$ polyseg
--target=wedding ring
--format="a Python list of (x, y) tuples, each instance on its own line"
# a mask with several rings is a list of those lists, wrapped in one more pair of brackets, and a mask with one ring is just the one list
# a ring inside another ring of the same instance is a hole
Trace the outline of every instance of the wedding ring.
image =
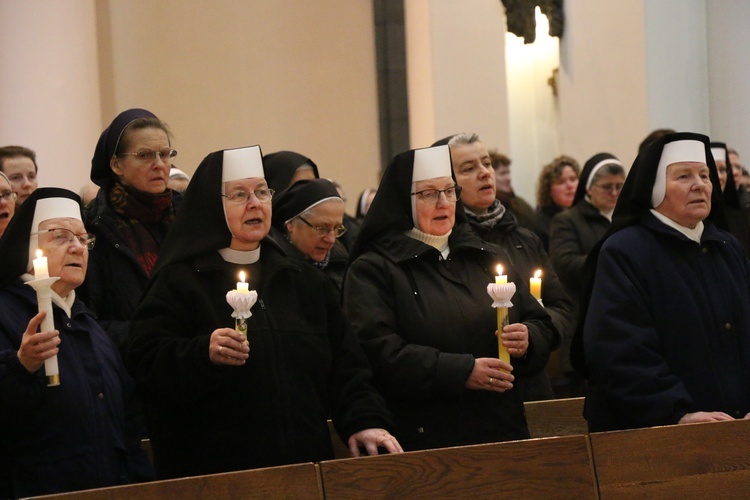
[(223, 346), (220, 346), (218, 351), (219, 355), (222, 355), (222, 352)]
[(493, 381), (493, 378), (491, 377), (489, 377), (489, 385), (492, 385)]

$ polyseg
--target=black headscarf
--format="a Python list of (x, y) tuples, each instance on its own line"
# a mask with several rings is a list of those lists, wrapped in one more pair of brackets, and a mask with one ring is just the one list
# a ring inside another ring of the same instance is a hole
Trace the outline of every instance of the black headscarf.
[(724, 153), (727, 172), (727, 179), (723, 194), (724, 203), (728, 207), (734, 209), (740, 209), (741, 207), (739, 200), (738, 190), (734, 181), (734, 178), (732, 166), (729, 156), (728, 149), (725, 143), (719, 142), (711, 142), (709, 147), (723, 149)]
[[(377, 239), (380, 235), (390, 231), (408, 231), (414, 227), (412, 212), (411, 195), (415, 150), (409, 150), (394, 157), (385, 171), (373, 201), (363, 221), (359, 235), (350, 252), (350, 263), (369, 248), (370, 244)], [(462, 203), (459, 199), (456, 204), (454, 227), (468, 222)], [(455, 175), (451, 166), (451, 177), (455, 180)]]
[(278, 229), (284, 231), (285, 222), (293, 218), (323, 200), (330, 198), (335, 198), (343, 202), (334, 184), (326, 179), (309, 179), (299, 181), (282, 192), (281, 194), (274, 197), (272, 205), (272, 225)]
[(574, 368), (586, 376), (586, 371), (583, 347), (583, 329), (593, 288), (598, 259), (603, 243), (613, 234), (627, 227), (637, 224), (653, 208), (651, 199), (659, 163), (665, 145), (671, 142), (685, 140), (695, 140), (704, 143), (706, 162), (709, 169), (709, 177), (712, 184), (711, 209), (707, 219), (720, 228), (726, 229), (723, 203), (718, 175), (710, 148), (709, 138), (701, 134), (683, 132), (665, 135), (652, 142), (636, 158), (627, 177), (614, 210), (612, 224), (609, 230), (588, 255), (583, 271), (583, 292), (581, 296), (578, 323), (572, 342), (571, 351), (571, 362)]
[(114, 184), (117, 178), (110, 166), (110, 162), (112, 157), (116, 151), (123, 132), (127, 126), (135, 120), (141, 118), (157, 118), (154, 114), (147, 110), (138, 108), (134, 108), (121, 112), (102, 133), (97, 143), (92, 161), (92, 166), (90, 176), (91, 180), (96, 184), (105, 189)]
[(308, 164), (312, 167), (315, 178), (320, 178), (317, 165), (309, 158), (295, 152), (289, 151), (280, 151), (263, 156), (263, 162), (266, 175), (266, 181), (269, 187), (278, 193), (288, 188), (293, 177), (298, 168), (304, 164)]
[(591, 157), (585, 164), (580, 175), (577, 188), (573, 202), (573, 205), (584, 199), (587, 193), (586, 186), (594, 168), (601, 163), (607, 160), (615, 160), (611, 163), (620, 164), (619, 159), (610, 153), (602, 152)]
[(44, 187), (36, 189), (16, 211), (14, 216), (9, 223), (0, 241), (0, 288), (4, 287), (20, 276), (28, 271), (29, 261), (29, 251), (31, 227), (33, 222), (38, 200), (49, 198), (69, 198), (80, 205), (81, 201), (78, 195), (66, 189)]

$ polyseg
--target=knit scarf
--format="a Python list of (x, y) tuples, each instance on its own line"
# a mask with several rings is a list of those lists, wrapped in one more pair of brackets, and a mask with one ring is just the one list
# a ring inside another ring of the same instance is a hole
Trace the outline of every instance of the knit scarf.
[(109, 200), (110, 204), (117, 215), (117, 228), (121, 233), (126, 244), (133, 252), (144, 271), (149, 275), (155, 263), (165, 234), (174, 217), (172, 206), (172, 191), (168, 190), (163, 193), (155, 195), (126, 187), (119, 183), (115, 183), (109, 194)]
[(477, 215), (466, 208), (466, 214), (470, 221), (477, 224), (481, 227), (491, 229), (500, 221), (505, 213), (505, 208), (500, 201), (496, 199), (488, 209), (487, 214)]

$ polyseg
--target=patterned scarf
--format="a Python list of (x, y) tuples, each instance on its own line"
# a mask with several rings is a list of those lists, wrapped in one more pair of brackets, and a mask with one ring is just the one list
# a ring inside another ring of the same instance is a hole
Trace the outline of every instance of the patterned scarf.
[(117, 216), (117, 227), (123, 236), (126, 244), (133, 252), (145, 272), (149, 276), (155, 263), (166, 232), (174, 217), (174, 212), (172, 208), (172, 191), (168, 190), (163, 194), (154, 195), (123, 186), (119, 182), (114, 184), (109, 194), (109, 201)]
[(466, 214), (470, 221), (477, 223), (480, 226), (491, 230), (502, 218), (505, 213), (505, 208), (497, 198), (488, 209), (488, 213), (481, 215), (477, 215), (467, 209), (466, 210)]

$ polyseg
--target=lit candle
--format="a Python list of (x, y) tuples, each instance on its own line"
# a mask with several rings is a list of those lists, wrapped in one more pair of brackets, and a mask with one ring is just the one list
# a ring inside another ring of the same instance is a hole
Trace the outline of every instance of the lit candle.
[(538, 300), (542, 299), (541, 294), (542, 281), (540, 275), (541, 277), (542, 270), (536, 270), (534, 276), (530, 278), (530, 291), (533, 296)]
[(503, 275), (503, 269), (502, 265), (498, 264), (497, 267), (497, 273), (498, 273), (495, 277), (495, 283), (498, 284), (506, 284), (507, 282), (507, 275)]
[(35, 279), (40, 279), (49, 278), (48, 269), (48, 263), (47, 258), (43, 256), (42, 251), (38, 249), (36, 253), (37, 258), (33, 260), (33, 264)]
[(239, 274), (240, 282), (237, 283), (237, 291), (241, 293), (249, 293), (249, 285), (245, 280), (245, 274), (242, 270)]

